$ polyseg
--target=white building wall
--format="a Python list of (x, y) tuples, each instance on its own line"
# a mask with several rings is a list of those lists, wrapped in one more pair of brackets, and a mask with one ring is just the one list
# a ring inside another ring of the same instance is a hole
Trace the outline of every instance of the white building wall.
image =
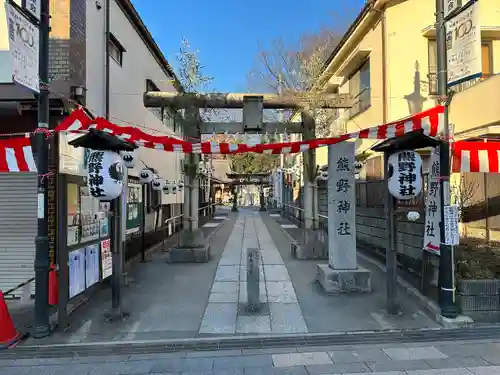
[[(146, 80), (150, 79), (160, 90), (174, 92), (175, 88), (170, 81), (171, 77), (164, 71), (116, 1), (112, 0), (110, 12), (110, 31), (124, 48), (123, 59), (121, 66), (110, 58), (110, 121), (118, 125), (139, 127), (144, 132), (160, 136), (173, 136), (173, 129), (162, 123), (153, 112), (143, 106), (143, 94), (146, 90)], [(95, 7), (95, 0), (88, 0), (87, 7), (87, 105), (95, 114), (104, 115), (105, 101), (105, 17), (104, 1), (100, 1), (103, 7), (99, 10)], [(141, 147), (138, 152), (141, 161), (129, 175), (136, 175), (144, 166), (143, 162), (149, 167), (157, 169), (161, 177), (167, 180), (179, 181), (181, 177), (180, 159), (184, 158), (182, 154), (168, 152)], [(183, 203), (183, 196), (181, 192), (176, 195), (162, 195), (162, 204)]]
[(86, 105), (95, 116), (105, 116), (105, 66), (106, 58), (105, 53), (106, 49), (105, 38), (105, 15), (104, 0), (99, 1), (103, 8), (99, 10), (96, 4), (95, 0), (87, 0), (86, 7), (86, 61), (87, 65), (86, 70)]

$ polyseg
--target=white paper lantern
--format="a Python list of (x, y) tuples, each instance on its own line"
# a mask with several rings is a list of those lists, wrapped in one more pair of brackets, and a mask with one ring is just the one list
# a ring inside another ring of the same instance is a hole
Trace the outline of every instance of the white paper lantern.
[(141, 171), (139, 174), (139, 180), (140, 184), (148, 184), (152, 182), (154, 174), (153, 173), (150, 169), (145, 168), (141, 170)]
[(388, 159), (388, 173), (389, 171), (388, 187), (390, 192), (396, 199), (405, 200), (411, 199), (419, 195), (422, 189), (423, 184), (422, 177), (422, 160), (419, 154), (412, 150), (402, 150), (390, 155)]
[(88, 183), (90, 194), (94, 197), (101, 201), (108, 201), (119, 197), (123, 190), (123, 162), (121, 156), (117, 153), (109, 151), (100, 151), (94, 150), (90, 152), (88, 160)]
[(180, 180), (177, 184), (177, 187), (179, 192), (183, 190), (184, 186), (184, 183), (181, 181)]
[(168, 182), (166, 182), (162, 189), (163, 193), (167, 195), (170, 195), (172, 192), (172, 185)]
[(363, 163), (358, 161), (357, 160), (354, 164), (355, 173), (359, 173), (362, 169), (363, 167)]
[(328, 171), (321, 171), (320, 176), (321, 174), (321, 179), (326, 180), (328, 179)]
[(161, 191), (165, 185), (165, 181), (158, 176), (156, 174), (151, 184), (152, 184), (152, 189), (156, 191)]
[(408, 211), (407, 217), (409, 221), (415, 221), (419, 219), (420, 217), (420, 216), (419, 212), (414, 211), (410, 211), (409, 213)]
[(127, 168), (133, 168), (136, 166), (138, 157), (136, 151), (122, 151), (120, 154), (122, 158), (124, 166)]
[(171, 188), (172, 194), (176, 194), (178, 191), (178, 185), (176, 184), (172, 184)]

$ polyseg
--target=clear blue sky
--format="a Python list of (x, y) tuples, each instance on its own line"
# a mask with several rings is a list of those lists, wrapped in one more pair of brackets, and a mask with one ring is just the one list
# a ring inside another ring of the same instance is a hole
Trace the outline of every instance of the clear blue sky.
[(282, 38), (288, 43), (297, 41), (304, 33), (314, 33), (322, 27), (334, 27), (338, 29), (345, 30), (355, 17), (365, 2), (365, 0), (247, 0), (131, 0), (171, 65), (176, 68), (176, 56), (183, 36), (189, 41), (192, 47), (200, 50), (199, 57), (205, 68), (204, 74), (215, 77), (214, 88), (218, 91), (246, 91), (246, 76), (253, 64), (258, 53), (258, 41), (268, 46), (275, 38)]

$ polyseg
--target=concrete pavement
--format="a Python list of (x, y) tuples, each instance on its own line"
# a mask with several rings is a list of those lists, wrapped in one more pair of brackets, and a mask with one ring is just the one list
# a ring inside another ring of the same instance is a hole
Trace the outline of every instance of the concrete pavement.
[(454, 341), (417, 343), (413, 342), (346, 346), (275, 348), (259, 349), (241, 349), (214, 351), (164, 353), (150, 354), (146, 353), (122, 354), (102, 356), (72, 356), (69, 350), (66, 356), (58, 357), (5, 359), (0, 356), (0, 375), (143, 375), (148, 374), (183, 375), (286, 375), (342, 374), (411, 375), (500, 375), (500, 340), (471, 340), (469, 341)]

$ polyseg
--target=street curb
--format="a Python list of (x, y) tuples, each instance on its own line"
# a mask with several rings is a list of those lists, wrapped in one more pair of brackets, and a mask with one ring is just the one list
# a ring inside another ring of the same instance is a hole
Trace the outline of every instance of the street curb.
[(324, 333), (315, 333), (276, 335), (217, 336), (180, 339), (146, 340), (139, 340), (123, 341), (53, 344), (16, 347), (8, 351), (0, 351), (0, 359), (10, 358), (47, 357), (89, 356), (100, 356), (142, 353), (146, 352), (151, 354), (158, 353), (240, 349), (259, 349), (285, 347), (301, 347), (384, 344), (466, 340), (498, 339), (500, 332), (500, 326), (489, 326), (476, 328), (432, 328), (372, 331), (359, 331)]
[(281, 227), (277, 221), (266, 212), (267, 213), (261, 213), (263, 216), (264, 214), (267, 216), (272, 220), (283, 233), (287, 236), (291, 243), (295, 243), (298, 241), (290, 235), (283, 227)]
[(206, 240), (209, 241), (219, 230), (225, 223), (225, 221), (228, 219), (224, 219), (224, 220), (220, 222), (218, 226), (213, 229), (211, 233), (207, 236)]

